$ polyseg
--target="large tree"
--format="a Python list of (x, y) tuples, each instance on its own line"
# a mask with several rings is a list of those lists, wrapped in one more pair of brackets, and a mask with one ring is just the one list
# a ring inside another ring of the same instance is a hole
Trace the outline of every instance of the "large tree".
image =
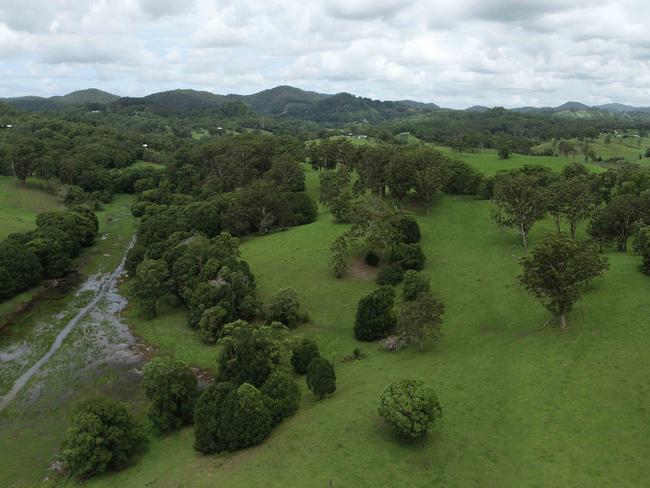
[(577, 241), (563, 234), (548, 234), (537, 244), (530, 256), (522, 258), (523, 272), (519, 279), (529, 292), (540, 299), (546, 308), (559, 318), (561, 329), (566, 328), (566, 316), (571, 310), (573, 305), (581, 296), (585, 283), (594, 278), (601, 275), (608, 267), (607, 259), (598, 253), (597, 249), (589, 242)]
[(426, 344), (437, 342), (441, 334), (440, 329), (444, 312), (444, 304), (435, 298), (429, 292), (423, 292), (418, 295), (416, 299), (411, 301), (405, 301), (402, 305), (399, 315), (397, 325), (398, 334), (404, 339), (407, 344), (413, 344), (418, 346), (422, 350)]
[(534, 223), (543, 217), (546, 209), (546, 201), (545, 194), (538, 182), (538, 178), (534, 175), (521, 172), (507, 172), (497, 176), (494, 187), (493, 199), (497, 207), (493, 213), (493, 218), (498, 225), (517, 228), (521, 237), (525, 252), (528, 253), (528, 235)]
[(172, 289), (172, 283), (167, 265), (164, 260), (144, 259), (137, 267), (136, 275), (131, 284), (130, 290), (132, 295), (136, 300), (141, 310), (147, 317), (157, 317), (157, 304), (161, 298), (171, 293)]

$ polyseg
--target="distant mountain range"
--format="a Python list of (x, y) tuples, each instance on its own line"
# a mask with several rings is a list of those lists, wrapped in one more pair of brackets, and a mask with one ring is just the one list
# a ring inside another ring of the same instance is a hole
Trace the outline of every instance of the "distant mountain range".
[[(180, 89), (156, 93), (142, 97), (122, 97), (96, 89), (76, 91), (63, 96), (43, 97), (30, 96), (0, 99), (0, 101), (19, 109), (34, 111), (57, 110), (73, 106), (88, 106), (97, 109), (108, 106), (117, 107), (149, 107), (156, 110), (180, 113), (219, 110), (237, 114), (247, 110), (272, 116), (291, 116), (320, 122), (383, 121), (416, 113), (439, 109), (439, 105), (410, 100), (382, 101), (356, 96), (348, 93), (326, 94), (303, 90), (289, 86), (280, 86), (249, 95), (223, 95), (189, 89)], [(591, 106), (571, 101), (556, 107), (520, 107), (509, 109), (515, 112), (532, 114), (581, 113), (593, 116), (600, 114), (623, 114), (637, 112), (650, 113), (650, 107), (638, 107), (616, 103)], [(476, 105), (465, 110), (471, 112), (484, 112), (491, 109), (486, 106)]]

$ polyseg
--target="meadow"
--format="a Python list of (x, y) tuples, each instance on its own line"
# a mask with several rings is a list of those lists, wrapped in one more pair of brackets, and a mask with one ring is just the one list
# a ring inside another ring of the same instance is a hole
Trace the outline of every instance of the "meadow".
[[(550, 314), (518, 284), (522, 250), (515, 231), (497, 228), (490, 219), (491, 202), (467, 197), (440, 196), (429, 215), (417, 213), (433, 291), (446, 305), (442, 341), (423, 352), (412, 350), (390, 353), (379, 350), (376, 344), (356, 342), (351, 331), (358, 299), (378, 286), (369, 279), (350, 275), (338, 281), (329, 267), (329, 245), (346, 227), (335, 223), (322, 208), (316, 223), (242, 241), (242, 253), (256, 277), (261, 297), (266, 299), (281, 287), (293, 287), (312, 319), (293, 333), (316, 338), (324, 356), (336, 362), (337, 390), (332, 397), (317, 402), (303, 385), (302, 406), (295, 416), (282, 423), (262, 445), (225, 456), (204, 456), (194, 452), (191, 428), (151, 441), (149, 450), (129, 469), (86, 482), (90, 487), (119, 486), (195, 487), (222, 486), (431, 486), (643, 486), (650, 474), (646, 460), (650, 452), (650, 427), (645, 416), (650, 408), (649, 345), (650, 279), (638, 271), (639, 256), (607, 252), (612, 269), (595, 281), (569, 317), (569, 329), (563, 332), (553, 326)], [(411, 443), (396, 438), (377, 416), (378, 395), (389, 382), (404, 378), (421, 379), (435, 389), (443, 407), (443, 418), (428, 437)], [(168, 307), (157, 320), (145, 321), (127, 313), (135, 332), (163, 353), (173, 354), (201, 368), (215, 367), (218, 348), (203, 345), (186, 325), (184, 311)], [(559, 170), (567, 159), (516, 157), (502, 162), (491, 152), (463, 155), (464, 159), (489, 175), (499, 169), (538, 161)], [(549, 219), (536, 224), (531, 235), (531, 244), (554, 228)], [(367, 355), (362, 361), (342, 361), (357, 346)], [(317, 175), (310, 171), (307, 178), (310, 192), (317, 193)]]

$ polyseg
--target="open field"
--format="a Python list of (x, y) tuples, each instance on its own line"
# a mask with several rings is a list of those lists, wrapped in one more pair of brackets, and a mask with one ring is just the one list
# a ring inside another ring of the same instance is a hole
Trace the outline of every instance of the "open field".
[(27, 188), (17, 188), (15, 182), (15, 178), (8, 176), (0, 176), (0, 241), (8, 235), (12, 233), (25, 231), (35, 227), (35, 217), (40, 213), (45, 211), (61, 209), (63, 206), (62, 202), (55, 196), (40, 190)]
[[(429, 216), (418, 215), (433, 291), (447, 306), (441, 343), (429, 350), (387, 353), (353, 339), (352, 328), (358, 298), (376, 287), (375, 283), (351, 277), (336, 281), (328, 267), (330, 242), (343, 230), (323, 211), (316, 223), (244, 241), (241, 251), (255, 273), (263, 299), (285, 285), (295, 288), (312, 319), (295, 332), (316, 338), (324, 355), (335, 360), (339, 387), (332, 397), (317, 403), (304, 387), (301, 409), (272, 433), (263, 445), (226, 456), (202, 456), (193, 451), (191, 428), (152, 442), (149, 452), (128, 470), (88, 482), (88, 486), (326, 486), (331, 479), (333, 486), (642, 486), (649, 476), (650, 430), (645, 414), (650, 406), (649, 357), (650, 334), (646, 326), (650, 305), (650, 279), (638, 271), (639, 257), (609, 252), (611, 270), (595, 282), (569, 318), (569, 329), (564, 332), (549, 326), (549, 313), (518, 284), (520, 247), (515, 232), (498, 228), (489, 220), (491, 202), (441, 196)], [(377, 417), (377, 397), (388, 382), (407, 377), (421, 379), (436, 388), (445, 416), (428, 438), (412, 443), (397, 440)], [(181, 358), (205, 367), (218, 350), (200, 344), (178, 311), (151, 322), (135, 321), (135, 331), (155, 343), (158, 336), (163, 353), (176, 352)], [(360, 361), (342, 363), (341, 358), (359, 346), (368, 357)], [(549, 220), (537, 224), (531, 235), (532, 244), (553, 226)], [(497, 168), (486, 155), (474, 164), (490, 173)], [(528, 161), (513, 157), (506, 165)], [(312, 186), (316, 175), (310, 172), (308, 180)]]
[[(601, 136), (589, 142), (589, 147), (595, 154), (605, 160), (612, 158), (622, 157), (629, 162), (640, 162), (644, 164), (650, 163), (650, 159), (645, 157), (646, 148), (650, 147), (650, 138), (646, 137), (635, 137), (629, 134), (624, 138), (624, 134), (617, 135), (611, 134), (610, 143), (605, 143), (605, 136)], [(567, 141), (573, 143), (576, 149), (576, 153), (575, 160), (583, 162), (584, 158), (581, 148), (581, 143), (576, 139), (567, 139)], [(549, 148), (558, 154), (558, 149), (554, 143), (550, 142), (531, 148), (536, 151), (542, 151)], [(573, 159), (571, 155), (568, 159)], [(638, 158), (641, 154), (642, 158)]]

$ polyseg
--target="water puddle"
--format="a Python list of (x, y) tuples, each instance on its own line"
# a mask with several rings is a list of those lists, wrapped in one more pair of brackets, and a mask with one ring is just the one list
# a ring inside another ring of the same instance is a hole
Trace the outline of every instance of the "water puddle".
[(112, 273), (90, 276), (80, 287), (64, 311), (36, 324), (31, 332), (16, 342), (0, 346), (0, 395), (0, 413), (15, 401), (19, 395), (28, 402), (33, 402), (49, 389), (66, 390), (66, 386), (96, 370), (107, 368), (128, 371), (138, 367), (144, 359), (128, 327), (119, 318), (128, 301), (117, 290), (120, 277), (124, 274), (124, 266), (126, 254), (133, 244), (133, 239), (127, 248), (119, 265)]

